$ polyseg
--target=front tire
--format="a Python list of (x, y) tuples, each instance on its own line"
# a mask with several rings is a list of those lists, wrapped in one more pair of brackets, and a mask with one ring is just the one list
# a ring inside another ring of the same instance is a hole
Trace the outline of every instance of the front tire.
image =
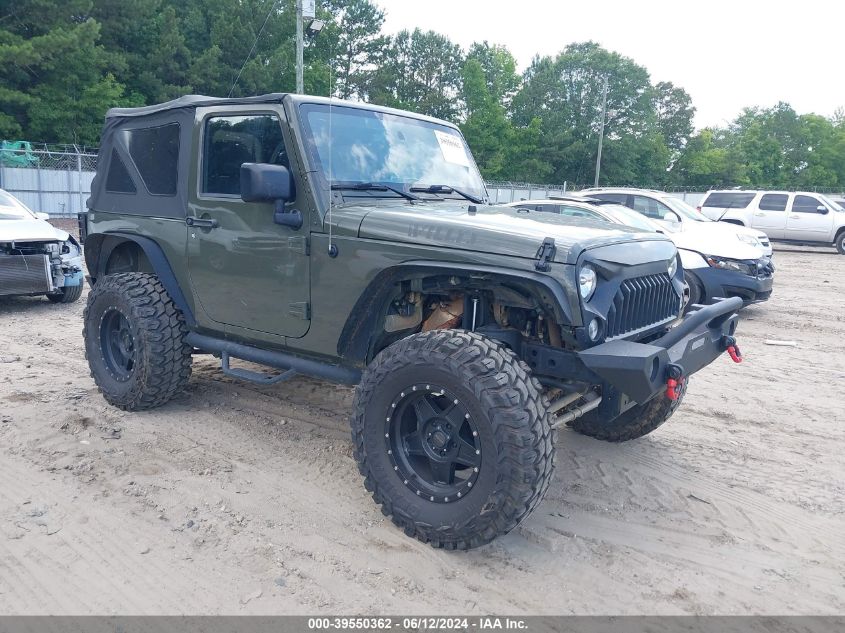
[(839, 254), (845, 255), (845, 230), (842, 230), (837, 236), (835, 240), (834, 244)]
[(156, 276), (144, 273), (121, 273), (102, 277), (90, 292), (83, 317), (85, 348), (92, 376), (105, 399), (114, 406), (127, 411), (145, 410), (162, 405), (183, 389), (191, 374), (191, 347), (185, 343), (187, 331), (183, 317)]
[(365, 371), (357, 389), (351, 421), (355, 457), (367, 488), (382, 509), (405, 533), (438, 548), (465, 549), (481, 546), (516, 527), (542, 499), (552, 478), (555, 457), (553, 433), (541, 387), (529, 370), (510, 350), (479, 335), (463, 331), (436, 330), (404, 338), (382, 351)]
[(645, 436), (655, 430), (667, 421), (674, 413), (680, 405), (686, 393), (689, 377), (682, 384), (676, 400), (671, 400), (661, 393), (644, 403), (639, 404), (628, 410), (610, 422), (602, 421), (594, 412), (573, 421), (568, 425), (579, 433), (602, 440), (612, 442), (622, 442)]
[(689, 295), (688, 300), (684, 307), (683, 312), (684, 315), (688, 313), (692, 305), (701, 303), (704, 293), (701, 284), (695, 275), (685, 270), (684, 273), (684, 280), (688, 286), (689, 290)]
[(58, 294), (50, 294), (46, 296), (52, 303), (66, 304), (75, 302), (80, 299), (83, 289), (82, 284), (75, 286), (67, 286), (60, 288)]

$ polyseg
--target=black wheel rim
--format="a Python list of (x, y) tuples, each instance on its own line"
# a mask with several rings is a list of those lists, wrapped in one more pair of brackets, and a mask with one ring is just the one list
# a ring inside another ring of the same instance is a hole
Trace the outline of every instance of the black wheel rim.
[(466, 406), (451, 392), (435, 384), (411, 385), (394, 400), (386, 416), (385, 433), (386, 446), (395, 471), (405, 485), (419, 496), (436, 503), (450, 503), (458, 501), (470, 493), (477, 480), (481, 465), (482, 455), (479, 431)]
[(122, 312), (115, 308), (110, 308), (102, 316), (100, 329), (101, 349), (105, 366), (115, 379), (122, 381), (128, 380), (134, 370), (136, 353), (135, 342), (128, 320)]

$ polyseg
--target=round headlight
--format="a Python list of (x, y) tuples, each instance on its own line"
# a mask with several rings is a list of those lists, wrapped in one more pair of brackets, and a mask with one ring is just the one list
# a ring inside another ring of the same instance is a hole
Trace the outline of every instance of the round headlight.
[(678, 267), (677, 258), (678, 257), (674, 257), (668, 261), (668, 274), (670, 278), (674, 277)]
[(595, 341), (598, 339), (600, 328), (599, 319), (595, 318), (588, 324), (588, 335), (591, 341)]
[(586, 301), (591, 297), (595, 290), (597, 281), (597, 276), (595, 270), (589, 265), (584, 265), (581, 269), (578, 277), (579, 291), (582, 299)]

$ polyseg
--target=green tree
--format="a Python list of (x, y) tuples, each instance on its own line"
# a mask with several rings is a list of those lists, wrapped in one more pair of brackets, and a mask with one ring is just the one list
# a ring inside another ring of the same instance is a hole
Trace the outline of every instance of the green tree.
[[(381, 30), (384, 20), (384, 12), (369, 0), (331, 0), (327, 6), (327, 13), (337, 25), (337, 31), (329, 40), (330, 48), (324, 58), (331, 60), (331, 67), (334, 74), (335, 95), (344, 99), (359, 95), (382, 60), (390, 41), (388, 36), (381, 34)], [(325, 38), (321, 32), (318, 44), (322, 44)]]
[(491, 97), (504, 108), (508, 108), (521, 83), (521, 79), (517, 71), (516, 60), (506, 47), (498, 45), (491, 45), (486, 41), (472, 44), (466, 56), (467, 61), (472, 60), (476, 61), (480, 66), (487, 89)]
[(386, 52), (383, 65), (375, 72), (362, 96), (374, 103), (402, 108), (449, 120), (457, 120), (462, 109), (458, 100), (463, 62), (463, 56), (460, 47), (445, 37), (432, 31), (424, 32), (416, 28), (413, 32), (402, 31), (393, 38)]
[(695, 112), (690, 95), (682, 88), (676, 86), (670, 82), (659, 82), (654, 87), (652, 93), (653, 104), (657, 121), (657, 128), (664, 140), (666, 146), (673, 152), (680, 152), (694, 132), (693, 119)]
[[(655, 171), (653, 161), (638, 162), (638, 153), (633, 150), (640, 139), (647, 145), (654, 143), (657, 118), (652, 99), (653, 91), (647, 71), (630, 59), (604, 49), (594, 42), (571, 44), (556, 57), (535, 58), (523, 77), (523, 87), (514, 99), (513, 117), (516, 124), (526, 126), (536, 117), (541, 118), (540, 158), (551, 167), (550, 179), (557, 182), (586, 183), (593, 181), (600, 123), (604, 80), (608, 81), (605, 158), (608, 170), (603, 169), (603, 182), (611, 182), (623, 177), (629, 182), (646, 183), (662, 178), (668, 164)], [(631, 165), (631, 173), (614, 174), (613, 165)]]
[(57, 140), (83, 144), (96, 142), (104, 113), (109, 107), (130, 102), (124, 98), (124, 87), (109, 71), (108, 54), (98, 42), (101, 25), (89, 15), (93, 4), (88, 0), (67, 0), (61, 3), (48, 0), (19, 0), (13, 3), (5, 3), (0, 12), (0, 87), (0, 137), (24, 136), (35, 139)]
[(468, 57), (463, 69), (462, 94), (466, 112), (466, 120), (461, 124), (461, 128), (472, 150), (483, 176), (491, 180), (508, 180), (519, 181), (544, 179), (551, 170), (537, 156), (537, 143), (539, 139), (540, 121), (535, 118), (527, 127), (516, 127), (510, 120), (501, 102), (504, 93), (496, 87), (502, 85), (494, 75), (484, 68), (477, 56)]
[(736, 148), (732, 147), (726, 131), (706, 128), (690, 139), (681, 156), (674, 165), (672, 170), (677, 182), (689, 187), (709, 188), (714, 187), (745, 186), (752, 184), (747, 175), (746, 167)]

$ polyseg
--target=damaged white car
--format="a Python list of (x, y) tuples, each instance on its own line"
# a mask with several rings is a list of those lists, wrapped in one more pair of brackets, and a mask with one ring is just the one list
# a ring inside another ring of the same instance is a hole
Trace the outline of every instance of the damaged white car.
[(56, 303), (70, 303), (80, 299), (83, 287), (83, 267), (80, 245), (74, 237), (48, 223), (45, 214), (36, 214), (8, 192), (0, 189), (0, 296), (21, 295), (33, 296), (44, 295)]

